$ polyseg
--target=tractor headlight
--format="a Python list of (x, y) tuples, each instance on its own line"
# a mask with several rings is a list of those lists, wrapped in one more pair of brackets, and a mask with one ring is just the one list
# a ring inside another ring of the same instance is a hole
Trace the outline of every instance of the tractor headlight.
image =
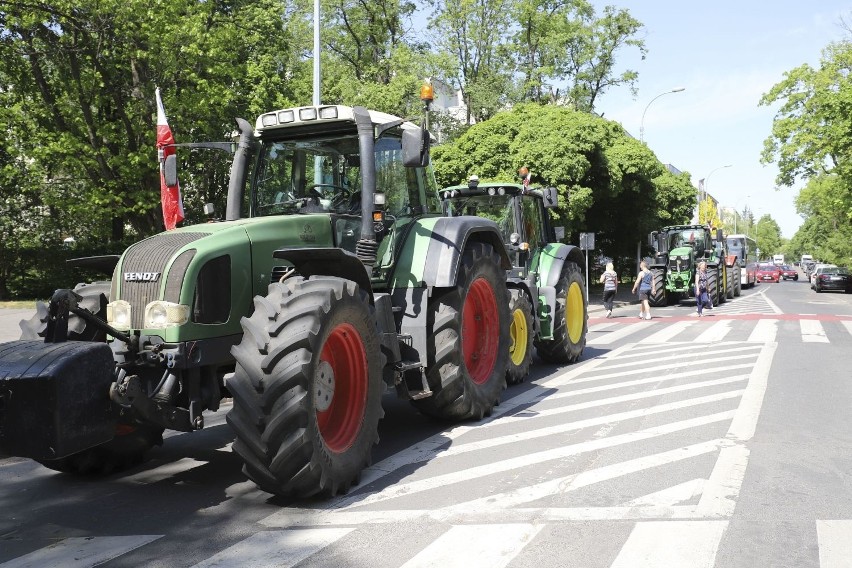
[(155, 301), (148, 304), (145, 309), (145, 315), (144, 322), (146, 328), (162, 328), (179, 326), (189, 322), (189, 306), (163, 301)]
[(107, 323), (112, 327), (120, 331), (129, 331), (131, 327), (131, 306), (129, 302), (122, 300), (116, 300), (107, 304)]

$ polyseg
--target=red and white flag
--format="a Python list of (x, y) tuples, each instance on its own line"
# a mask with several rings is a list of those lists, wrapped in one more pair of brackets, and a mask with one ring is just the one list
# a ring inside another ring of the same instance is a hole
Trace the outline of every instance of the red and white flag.
[(157, 146), (160, 165), (161, 193), (161, 198), (164, 222), (166, 230), (171, 230), (175, 228), (176, 224), (184, 219), (184, 213), (179, 185), (176, 181), (174, 186), (168, 186), (165, 179), (164, 170), (165, 161), (168, 156), (175, 154), (174, 137), (168, 124), (160, 95), (160, 91), (157, 87), (155, 92), (157, 109)]

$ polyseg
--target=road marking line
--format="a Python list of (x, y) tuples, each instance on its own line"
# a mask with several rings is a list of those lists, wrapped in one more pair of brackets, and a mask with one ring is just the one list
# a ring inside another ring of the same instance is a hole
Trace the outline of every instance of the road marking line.
[[(678, 367), (693, 367), (703, 359), (703, 355), (699, 351), (693, 359), (688, 359), (681, 358), (682, 365), (667, 364), (651, 366), (640, 366), (642, 374), (667, 373)], [(633, 371), (627, 369), (613, 373), (606, 373), (575, 379), (569, 382), (572, 385), (598, 381), (606, 379), (616, 378), (633, 374), (638, 371)], [(749, 353), (745, 354), (725, 357), (714, 357), (712, 361), (716, 364), (727, 361), (734, 361), (748, 358), (753, 359), (756, 353)], [(606, 367), (602, 370), (624, 367), (624, 365), (611, 365)], [(710, 373), (718, 373), (722, 368), (717, 366), (711, 369)], [(698, 374), (702, 372), (700, 368), (690, 371), (691, 375)], [(668, 376), (664, 374), (657, 377), (660, 380), (668, 380)], [(550, 386), (563, 386), (563, 383), (558, 383)]]
[(183, 458), (175, 462), (167, 463), (153, 469), (144, 471), (125, 477), (120, 478), (120, 481), (142, 484), (152, 484), (200, 466), (206, 465), (208, 462), (204, 461), (200, 461), (190, 458)]
[(653, 350), (636, 353), (627, 353), (621, 356), (619, 360), (642, 358), (641, 360), (623, 363), (606, 365), (606, 369), (629, 367), (640, 365), (645, 368), (648, 358), (653, 357), (654, 364), (660, 364), (670, 360), (683, 365), (693, 365), (697, 359), (704, 359), (712, 355), (727, 355), (745, 352), (757, 352), (761, 346), (747, 345), (738, 345), (734, 347), (730, 347), (726, 344), (717, 343), (696, 354), (695, 342), (689, 342), (688, 348), (673, 350), (666, 347), (664, 355), (660, 356), (660, 348), (657, 344)]
[(626, 503), (625, 506), (632, 507), (644, 507), (675, 506), (701, 495), (707, 480), (702, 478), (699, 478), (684, 482), (665, 489), (636, 498)]
[(829, 341), (826, 336), (825, 331), (821, 323), (817, 320), (803, 319), (799, 321), (801, 332), (803, 342), (811, 342), (828, 343)]
[(852, 556), (852, 520), (817, 520), (816, 524), (819, 554), (819, 562), (820, 568), (848, 568), (849, 560)]
[(841, 322), (844, 327), (846, 328), (848, 333), (852, 334), (852, 321), (849, 321), (845, 320)]
[[(541, 499), (566, 494), (593, 485), (635, 473), (666, 465), (717, 451), (725, 440), (717, 439), (605, 466), (562, 477), (552, 479), (532, 485), (455, 504), (443, 509), (448, 512), (455, 510), (459, 512), (491, 510), (496, 511), (521, 505)], [(656, 506), (664, 503), (655, 503)]]
[(752, 343), (767, 343), (776, 341), (778, 320), (770, 319), (760, 319), (746, 341)]
[(767, 386), (769, 374), (774, 354), (777, 348), (778, 343), (766, 343), (760, 353), (752, 371), (742, 399), (737, 410), (737, 414), (730, 427), (727, 438), (740, 442), (748, 441), (753, 437), (761, 409), (764, 396)]
[(0, 568), (89, 568), (101, 564), (163, 537), (165, 535), (131, 535), (125, 536), (90, 537), (77, 537), (64, 539), (50, 546), (43, 548), (0, 565)]
[(353, 528), (317, 528), (315, 529), (301, 529), (277, 531), (263, 531), (256, 533), (232, 546), (193, 566), (193, 568), (206, 568), (236, 566), (248, 568), (287, 568), (292, 567), (320, 550), (342, 538), (354, 530)]
[[(616, 383), (612, 383), (598, 386), (568, 391), (558, 392), (550, 396), (547, 400), (555, 400), (566, 398), (631, 387), (654, 383), (666, 382), (682, 378), (695, 378), (698, 373), (685, 372), (680, 374), (667, 376), (663, 378), (659, 377), (648, 377), (641, 379)], [(722, 374), (720, 372), (741, 369), (751, 369), (753, 364), (742, 364), (744, 365), (731, 366), (715, 369), (709, 369), (703, 374), (714, 375)], [(739, 375), (729, 377), (733, 380), (741, 380), (749, 375)]]
[(728, 521), (644, 521), (636, 524), (627, 540), (610, 568), (667, 568), (676, 566), (680, 568), (701, 567), (710, 567), (714, 565), (717, 551), (723, 535), (728, 525)]
[(735, 444), (721, 449), (719, 457), (705, 486), (696, 510), (704, 517), (730, 517), (733, 513), (748, 463), (749, 451), (743, 444)]
[(445, 487), (450, 484), (466, 482), (471, 480), (593, 451), (625, 444), (629, 444), (731, 419), (734, 415), (734, 411), (723, 411), (715, 414), (679, 421), (606, 438), (596, 439), (528, 454), (445, 474), (437, 475), (408, 482), (401, 482), (372, 494), (352, 495), (340, 499), (338, 508), (352, 508), (382, 502), (417, 493)]
[(486, 566), (496, 568), (504, 567), (537, 535), (544, 525), (540, 524), (484, 524), (476, 525), (455, 526), (434, 541), (403, 565), (403, 568), (468, 568), (472, 566)]

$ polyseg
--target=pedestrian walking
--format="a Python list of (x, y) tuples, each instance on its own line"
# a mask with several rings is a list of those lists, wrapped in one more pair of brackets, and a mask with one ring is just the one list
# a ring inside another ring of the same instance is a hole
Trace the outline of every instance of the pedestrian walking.
[(696, 273), (695, 288), (695, 293), (698, 317), (702, 317), (704, 308), (712, 309), (712, 302), (709, 296), (707, 282), (706, 262), (703, 261), (698, 264), (698, 269)]
[(607, 262), (606, 268), (599, 281), (604, 284), (603, 297), (603, 304), (607, 312), (605, 317), (610, 318), (612, 317), (613, 301), (617, 291), (618, 281), (618, 277), (612, 262)]
[(656, 293), (656, 286), (653, 278), (653, 274), (648, 268), (647, 264), (644, 260), (640, 262), (640, 270), (632, 289), (632, 293), (637, 293), (637, 287), (640, 301), (640, 311), (639, 318), (649, 320), (651, 319), (649, 299), (650, 295)]

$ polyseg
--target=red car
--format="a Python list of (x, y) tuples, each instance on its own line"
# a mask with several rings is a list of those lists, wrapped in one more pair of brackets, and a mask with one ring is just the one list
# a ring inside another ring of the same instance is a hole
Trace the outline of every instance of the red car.
[(781, 276), (781, 271), (779, 266), (769, 263), (762, 263), (757, 266), (755, 276), (756, 282), (767, 282), (771, 281), (776, 283), (780, 282)]
[(781, 271), (781, 277), (785, 280), (790, 279), (796, 281), (798, 280), (798, 271), (795, 267), (787, 265), (783, 265), (780, 267)]

